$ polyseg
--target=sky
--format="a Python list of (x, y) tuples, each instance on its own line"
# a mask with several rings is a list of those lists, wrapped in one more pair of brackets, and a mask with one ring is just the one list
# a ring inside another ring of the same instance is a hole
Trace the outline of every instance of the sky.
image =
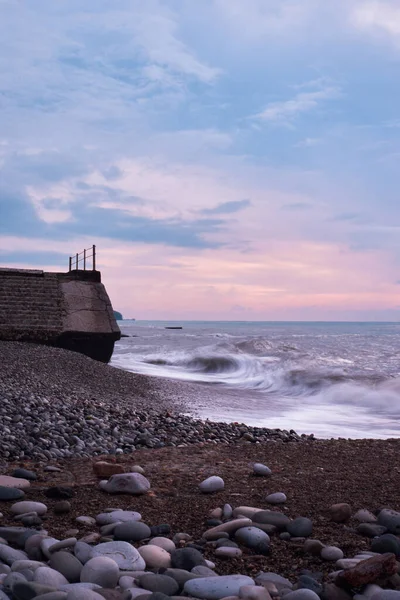
[(115, 309), (135, 319), (286, 320), (400, 320), (400, 2), (394, 0), (93, 0), (0, 0), (0, 266), (67, 271), (68, 257), (96, 243), (98, 255), (97, 264)]

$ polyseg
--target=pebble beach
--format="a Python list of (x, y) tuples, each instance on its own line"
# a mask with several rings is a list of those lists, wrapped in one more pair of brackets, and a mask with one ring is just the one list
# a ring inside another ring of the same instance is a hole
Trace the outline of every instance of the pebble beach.
[(400, 444), (398, 440), (321, 440), (289, 430), (252, 427), (237, 423), (214, 423), (195, 419), (195, 407), (188, 406), (184, 384), (127, 373), (64, 350), (19, 343), (0, 342), (0, 600), (86, 600), (144, 598), (162, 600), (184, 596), (201, 600), (265, 600), (285, 598), (292, 600), (385, 600), (400, 598), (400, 521), (399, 462)]

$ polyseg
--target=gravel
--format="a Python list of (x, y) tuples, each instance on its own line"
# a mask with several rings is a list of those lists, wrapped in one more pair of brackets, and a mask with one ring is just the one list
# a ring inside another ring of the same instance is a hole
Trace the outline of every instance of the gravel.
[(205, 441), (212, 444), (229, 444), (244, 440), (250, 443), (274, 442), (279, 443), (309, 440), (314, 436), (297, 435), (294, 431), (251, 427), (241, 424), (204, 422), (183, 414), (188, 408), (176, 392), (183, 388), (170, 381), (157, 381), (146, 376), (129, 373), (95, 361), (83, 355), (57, 348), (17, 342), (0, 342), (0, 462), (27, 459), (52, 460), (75, 456), (86, 457), (108, 454), (115, 455), (132, 453), (135, 449), (171, 446), (183, 447)]

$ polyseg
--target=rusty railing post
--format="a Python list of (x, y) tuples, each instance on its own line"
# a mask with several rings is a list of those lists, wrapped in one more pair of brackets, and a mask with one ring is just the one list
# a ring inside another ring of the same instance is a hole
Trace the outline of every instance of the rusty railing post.
[(69, 260), (69, 270), (71, 273), (72, 267), (72, 258), (70, 255)]
[(78, 270), (79, 256), (78, 252), (76, 255), (76, 260), (75, 258), (76, 262), (76, 270)]
[(97, 270), (96, 269), (96, 247), (94, 244), (92, 248), (93, 260), (93, 271)]
[(84, 254), (83, 265), (83, 269), (86, 270), (86, 249), (84, 249)]

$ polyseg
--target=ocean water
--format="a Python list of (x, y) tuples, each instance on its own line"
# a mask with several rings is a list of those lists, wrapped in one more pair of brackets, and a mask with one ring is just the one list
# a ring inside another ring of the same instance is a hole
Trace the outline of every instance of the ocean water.
[[(252, 425), (295, 430), (299, 433), (313, 433), (320, 438), (387, 438), (400, 436), (400, 323), (212, 322), (195, 322), (121, 321), (120, 326), (123, 333), (130, 336), (122, 338), (116, 345), (111, 364), (116, 367), (153, 376), (190, 382), (197, 387), (192, 409), (197, 416), (217, 421), (236, 421)], [(179, 325), (183, 329), (165, 329)]]

